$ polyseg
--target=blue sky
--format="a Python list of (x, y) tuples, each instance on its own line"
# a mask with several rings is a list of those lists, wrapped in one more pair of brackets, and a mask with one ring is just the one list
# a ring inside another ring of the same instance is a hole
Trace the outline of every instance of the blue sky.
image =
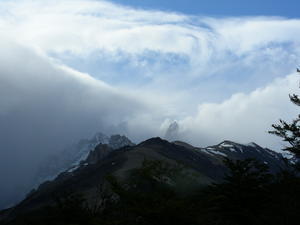
[(131, 6), (149, 9), (154, 9), (174, 11), (180, 12), (188, 14), (202, 15), (213, 16), (282, 16), (291, 18), (295, 18), (299, 17), (299, 1), (295, 0), (254, 0), (250, 1), (242, 0), (178, 0), (163, 0), (165, 1), (157, 0), (113, 0), (113, 2)]

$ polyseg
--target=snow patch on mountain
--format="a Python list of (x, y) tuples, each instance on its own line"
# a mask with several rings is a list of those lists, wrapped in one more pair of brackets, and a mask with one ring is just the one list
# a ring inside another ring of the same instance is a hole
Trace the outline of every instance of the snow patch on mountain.
[(211, 153), (223, 156), (223, 157), (227, 157), (228, 156), (224, 153), (216, 150), (210, 150)]
[(223, 143), (219, 146), (222, 147), (227, 148), (231, 148), (235, 146), (231, 145), (233, 144)]

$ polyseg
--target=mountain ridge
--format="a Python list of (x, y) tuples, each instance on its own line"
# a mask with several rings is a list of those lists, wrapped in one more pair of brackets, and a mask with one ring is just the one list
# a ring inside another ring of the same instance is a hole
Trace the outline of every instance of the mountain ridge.
[(58, 175), (54, 180), (44, 182), (35, 190), (28, 194), (26, 198), (2, 217), (11, 216), (15, 216), (25, 212), (39, 208), (48, 204), (54, 204), (53, 199), (53, 194), (62, 194), (66, 191), (71, 191), (77, 193), (82, 193), (88, 197), (88, 199), (93, 199), (96, 194), (97, 187), (105, 185), (105, 178), (109, 175), (117, 176), (120, 179), (126, 179), (130, 171), (141, 167), (145, 160), (156, 161), (162, 161), (174, 166), (181, 165), (188, 171), (197, 174), (197, 181), (199, 185), (205, 186), (214, 182), (221, 182), (227, 170), (223, 162), (225, 158), (236, 160), (243, 160), (249, 158), (253, 158), (269, 166), (271, 172), (276, 173), (285, 166), (285, 160), (281, 154), (262, 147), (256, 144), (251, 144), (245, 145), (229, 141), (224, 141), (216, 145), (205, 147), (207, 148), (196, 147), (181, 141), (170, 142), (159, 137), (155, 137), (146, 140), (136, 145), (128, 145), (114, 150), (109, 144), (98, 144), (76, 168), (68, 169)]
[(79, 167), (82, 161), (86, 160), (91, 151), (95, 149), (99, 144), (105, 144), (110, 147), (110, 150), (118, 149), (124, 146), (132, 146), (136, 145), (124, 135), (116, 134), (110, 136), (106, 135), (101, 132), (97, 132), (92, 138), (88, 139), (81, 139), (76, 143), (66, 148), (61, 152), (52, 156), (46, 158), (41, 164), (34, 178), (35, 182), (35, 187), (43, 182), (48, 180), (52, 180), (62, 172), (69, 170), (72, 171)]

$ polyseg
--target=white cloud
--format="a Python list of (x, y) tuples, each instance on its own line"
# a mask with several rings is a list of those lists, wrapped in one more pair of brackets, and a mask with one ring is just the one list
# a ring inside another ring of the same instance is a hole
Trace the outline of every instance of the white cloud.
[(238, 55), (238, 54), (242, 55), (258, 49), (263, 48), (271, 44), (286, 43), (299, 43), (299, 39), (296, 37), (300, 35), (300, 32), (298, 28), (300, 23), (299, 19), (288, 19), (277, 17), (270, 18), (266, 17), (257, 17), (249, 18), (234, 18), (221, 20), (211, 19), (212, 18), (207, 19), (207, 23), (209, 23), (212, 29), (216, 31), (220, 36), (223, 41), (220, 43), (224, 49), (230, 49)]
[[(259, 86), (265, 85), (275, 78), (291, 72), (299, 64), (300, 46), (298, 38), (300, 30), (300, 20), (275, 17), (218, 18), (190, 16), (177, 13), (141, 10), (114, 4), (107, 1), (81, 0), (47, 0), (43, 1), (25, 0), (8, 0), (0, 3), (0, 28), (3, 34), (25, 46), (30, 46), (65, 63), (78, 69), (85, 63), (90, 65), (93, 59), (94, 63), (87, 70), (91, 74), (113, 85), (124, 86), (143, 92), (153, 93), (153, 89), (158, 89), (161, 94), (169, 96), (170, 92), (179, 99), (184, 99), (178, 104), (193, 108), (194, 98), (202, 89), (212, 90), (198, 97), (202, 100), (223, 100), (236, 92), (240, 92), (244, 90), (248, 92)], [(226, 87), (221, 91), (215, 87), (224, 86), (225, 81)], [(190, 99), (178, 96), (179, 92)], [(207, 82), (209, 76), (215, 78)], [(140, 82), (131, 82), (136, 80)]]
[(278, 79), (263, 88), (259, 88), (249, 94), (237, 93), (230, 98), (220, 103), (204, 103), (199, 105), (197, 114), (183, 119), (179, 122), (181, 128), (180, 132), (183, 138), (188, 139), (195, 144), (203, 146), (215, 144), (224, 140), (233, 140), (238, 142), (247, 143), (253, 141), (265, 146), (272, 147), (278, 150), (283, 146), (278, 139), (267, 133), (267, 131), (272, 130), (271, 124), (278, 123), (279, 118), (289, 121), (291, 118), (295, 118), (299, 109), (288, 100), (288, 94), (298, 92), (298, 82), (299, 78), (297, 74), (293, 74), (283, 78)]
[[(133, 53), (154, 48), (160, 49), (162, 45), (158, 46), (157, 43), (166, 43), (166, 38), (168, 34), (173, 33), (172, 27), (168, 27), (173, 23), (184, 21), (185, 17), (179, 15), (153, 11), (154, 12), (143, 11), (122, 7), (103, 1), (66, 1), (10, 1), (2, 3), (0, 7), (7, 12), (2, 18), (2, 28), (12, 35), (21, 34), (23, 36), (18, 36), (18, 40), (24, 43), (37, 46), (45, 50), (52, 51), (71, 51), (78, 54), (95, 50), (97, 48), (109, 51), (123, 50)], [(175, 48), (170, 44), (164, 47), (164, 51), (171, 51)], [(140, 37), (148, 37), (143, 39)]]
[(49, 0), (43, 1), (17, 0), (1, 2), (0, 7), (4, 13), (0, 17), (0, 26), (10, 37), (28, 45), (32, 45), (42, 49), (47, 52), (71, 52), (75, 54), (86, 54), (98, 50), (110, 53), (114, 56), (120, 51), (130, 54), (142, 54), (146, 51), (156, 51), (162, 54), (171, 53), (188, 56), (193, 70), (197, 66), (206, 67), (197, 71), (203, 75), (209, 71), (208, 63), (211, 67), (212, 62), (232, 62), (232, 58), (242, 57), (246, 54), (251, 55), (258, 51), (264, 51), (274, 44), (299, 44), (298, 36), (300, 35), (300, 20), (296, 19), (252, 17), (242, 18), (223, 18), (219, 19), (188, 16), (174, 13), (140, 10), (113, 4), (106, 1), (80, 0), (72, 1), (68, 0), (58, 1)]

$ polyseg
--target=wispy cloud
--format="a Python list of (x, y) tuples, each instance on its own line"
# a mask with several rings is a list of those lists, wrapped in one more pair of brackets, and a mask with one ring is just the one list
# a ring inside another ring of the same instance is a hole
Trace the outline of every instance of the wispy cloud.
[[(214, 95), (216, 100), (223, 100), (238, 91), (250, 91), (259, 86), (263, 86), (277, 77), (288, 74), (299, 62), (299, 35), (300, 20), (273, 17), (210, 18), (184, 15), (177, 13), (141, 10), (118, 5), (105, 1), (84, 1), (80, 0), (72, 1), (67, 0), (59, 1), (35, 1), (23, 0), (21, 1), (5, 1), (1, 3), (2, 15), (0, 19), (0, 26), (3, 34), (25, 46), (31, 46), (73, 68), (89, 74), (113, 85), (130, 86), (143, 91), (147, 90), (152, 93), (153, 87), (162, 90), (167, 88), (167, 92), (177, 93), (179, 88), (183, 93), (187, 88), (191, 90), (187, 95), (193, 96), (208, 86), (213, 91), (208, 95)], [(227, 85), (222, 91), (218, 91), (219, 86)], [(209, 96), (200, 97), (201, 102)]]
[[(43, 2), (23, 0), (21, 1), (5, 1), (0, 4), (3, 12), (1, 19), (1, 28), (9, 34), (11, 38), (16, 38), (22, 43), (40, 48), (47, 52), (68, 52), (86, 55), (95, 51), (100, 50), (118, 57), (120, 52), (127, 53), (126, 57), (138, 55), (142, 58), (145, 52), (153, 51), (162, 54), (172, 53), (186, 56), (189, 60), (190, 65), (205, 65), (210, 62), (231, 61), (233, 57), (239, 58), (254, 54), (259, 50), (263, 53), (277, 45), (290, 44), (299, 44), (299, 20), (261, 17), (231, 18), (216, 19), (212, 18), (188, 16), (179, 14), (154, 11), (144, 11), (121, 6), (104, 1), (79, 0), (73, 1), (66, 0), (60, 1), (43, 1)], [(142, 65), (144, 60), (140, 59)]]

